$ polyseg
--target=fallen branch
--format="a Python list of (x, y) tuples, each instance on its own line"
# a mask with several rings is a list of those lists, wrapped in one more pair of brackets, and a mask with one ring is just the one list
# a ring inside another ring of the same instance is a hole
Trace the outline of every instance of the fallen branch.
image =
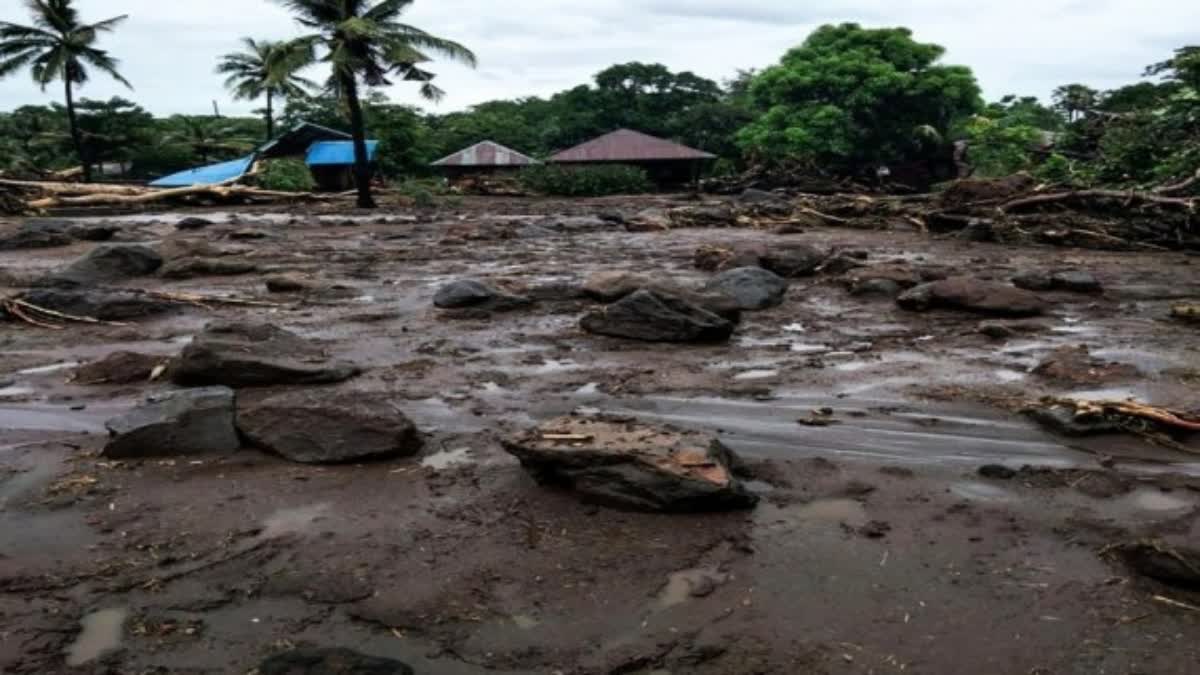
[(131, 324), (117, 322), (105, 321), (91, 317), (75, 315), (56, 311), (16, 298), (6, 298), (0, 301), (0, 306), (9, 314), (20, 320), (35, 326), (52, 330), (61, 330), (65, 327), (50, 322), (51, 319), (67, 322), (124, 327)]
[(1184, 191), (1199, 183), (1200, 183), (1200, 169), (1197, 169), (1196, 173), (1192, 176), (1180, 182), (1156, 188), (1151, 191), (1155, 194), (1165, 195)]
[(216, 296), (210, 296), (198, 294), (163, 292), (165, 291), (142, 291), (145, 295), (164, 300), (192, 304), (207, 308), (206, 303), (276, 308), (283, 308), (288, 305), (262, 301)]
[(1004, 203), (999, 207), (1000, 211), (1007, 213), (1011, 211), (1028, 207), (1074, 200), (1084, 200), (1113, 199), (1122, 200), (1130, 204), (1137, 202), (1179, 208), (1189, 211), (1195, 211), (1195, 200), (1162, 196), (1144, 192), (1095, 189), (1054, 193), (1021, 198)]

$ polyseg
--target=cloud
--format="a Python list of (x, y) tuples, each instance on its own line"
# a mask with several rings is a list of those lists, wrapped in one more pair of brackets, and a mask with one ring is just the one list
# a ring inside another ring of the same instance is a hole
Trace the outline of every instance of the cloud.
[[(481, 58), (479, 71), (441, 62), (434, 67), (449, 98), (432, 110), (449, 111), (491, 99), (550, 94), (589, 81), (593, 74), (611, 64), (636, 60), (657, 62), (719, 80), (731, 78), (738, 69), (768, 66), (820, 24), (853, 21), (873, 26), (909, 26), (919, 39), (947, 46), (946, 62), (972, 66), (990, 98), (1017, 92), (1046, 96), (1058, 84), (1078, 81), (1106, 89), (1136, 80), (1145, 65), (1165, 58), (1173, 49), (1195, 39), (1191, 28), (1200, 24), (1200, 3), (1171, 0), (1013, 0), (1003, 3), (965, 3), (960, 0), (833, 0), (819, 4), (784, 0), (458, 0), (454, 3), (417, 0), (405, 19), (416, 25), (470, 46)], [(158, 114), (207, 113), (215, 99), (227, 113), (247, 113), (257, 105), (231, 101), (213, 70), (218, 55), (236, 49), (240, 37), (286, 38), (301, 31), (284, 9), (270, 0), (76, 0), (86, 20), (128, 13), (131, 19), (104, 42), (137, 89), (132, 95), (99, 76), (82, 91), (87, 97), (130, 96)], [(43, 94), (25, 75), (0, 80), (0, 109), (58, 99), (57, 87)], [(22, 3), (0, 0), (0, 21), (26, 21)], [(411, 85), (397, 85), (388, 92), (395, 101), (422, 104)]]

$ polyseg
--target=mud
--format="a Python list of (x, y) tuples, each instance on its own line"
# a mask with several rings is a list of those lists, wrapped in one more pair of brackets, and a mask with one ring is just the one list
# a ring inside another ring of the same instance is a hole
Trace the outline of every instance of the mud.
[[(243, 673), (270, 655), (299, 645), (342, 646), (407, 662), (420, 674), (993, 673), (997, 674), (1194, 673), (1200, 658), (1200, 612), (1157, 601), (1155, 595), (1200, 607), (1200, 595), (1139, 576), (1101, 553), (1114, 544), (1150, 538), (1183, 547), (1200, 539), (1200, 458), (1131, 436), (1063, 440), (1045, 433), (1018, 412), (1040, 396), (1131, 396), (1180, 411), (1200, 408), (1200, 345), (1194, 325), (1169, 319), (1173, 306), (1200, 298), (1200, 263), (1185, 254), (1118, 253), (973, 243), (912, 233), (823, 228), (786, 236), (750, 229), (688, 229), (634, 234), (585, 216), (671, 205), (675, 197), (591, 200), (474, 199), (434, 212), (328, 213), (200, 212), (215, 223), (202, 230), (176, 231), (179, 215), (106, 216), (120, 242), (208, 244), (260, 270), (247, 276), (133, 280), (128, 287), (253, 299), (278, 306), (193, 305), (125, 327), (72, 324), (63, 332), (0, 322), (0, 673)], [(371, 464), (327, 467), (299, 466), (249, 449), (230, 456), (115, 462), (100, 459), (105, 421), (171, 385), (140, 377), (75, 379), (75, 369), (119, 351), (171, 358), (210, 320), (266, 321), (321, 342), (329, 357), (354, 361), (368, 371), (335, 389), (390, 394), (427, 437), (423, 456)], [(598, 270), (651, 274), (698, 286), (711, 276), (692, 267), (700, 247), (785, 243), (868, 252), (866, 264), (939, 267), (1001, 281), (1028, 270), (1084, 269), (1104, 283), (1103, 295), (1042, 292), (1053, 308), (1035, 327), (998, 340), (979, 333), (980, 316), (950, 311), (908, 313), (887, 299), (851, 295), (841, 275), (794, 279), (781, 307), (747, 313), (728, 344), (689, 346), (637, 343), (585, 334), (578, 320), (595, 305), (569, 291)], [(751, 512), (659, 515), (606, 510), (537, 484), (500, 447), (500, 437), (568, 413), (620, 413), (714, 433), (746, 459), (762, 502)], [(433, 308), (433, 296), (444, 282), (471, 278), (542, 299), (528, 309), (457, 316)], [(95, 244), (77, 243), (62, 248), (0, 253), (0, 279), (20, 282), (66, 265)], [(1047, 377), (1034, 371), (1051, 356), (1082, 345), (1106, 366)], [(268, 293), (264, 280), (284, 273), (312, 284), (301, 293)], [(1008, 480), (983, 478), (978, 467), (998, 464), (1019, 470)], [(252, 241), (230, 237), (248, 227), (269, 235)]]

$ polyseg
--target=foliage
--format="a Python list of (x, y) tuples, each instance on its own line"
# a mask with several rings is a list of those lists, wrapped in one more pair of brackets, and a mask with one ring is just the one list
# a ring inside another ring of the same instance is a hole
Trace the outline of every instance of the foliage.
[(1012, 124), (980, 115), (966, 124), (966, 135), (970, 144), (969, 159), (979, 175), (987, 177), (1005, 176), (1029, 168), (1033, 161), (1034, 153), (1041, 141), (1041, 131), (1029, 125), (1018, 123)]
[(1044, 182), (1072, 186), (1081, 183), (1082, 176), (1078, 173), (1074, 162), (1063, 155), (1053, 152), (1034, 172), (1035, 177)]
[(265, 120), (267, 141), (274, 137), (274, 99), (279, 98), (292, 98), (306, 95), (307, 91), (316, 88), (316, 84), (298, 75), (299, 71), (311, 57), (302, 46), (291, 42), (280, 42), (243, 38), (244, 51), (225, 54), (218, 63), (217, 72), (228, 76), (224, 85), (233, 92), (235, 99), (256, 100), (266, 96)]
[(520, 182), (525, 189), (542, 194), (558, 196), (585, 197), (644, 193), (653, 190), (653, 185), (644, 169), (631, 166), (615, 164), (605, 165), (571, 167), (548, 165), (534, 166), (523, 169), (520, 175)]
[(1075, 83), (1058, 87), (1052, 94), (1052, 99), (1056, 110), (1060, 111), (1066, 118), (1068, 122), (1074, 122), (1087, 112), (1095, 108), (1100, 99), (1100, 95), (1097, 90), (1082, 84)]
[(945, 49), (937, 45), (915, 42), (909, 29), (865, 29), (856, 24), (820, 27), (802, 45), (789, 51), (778, 64), (755, 76), (750, 88), (754, 103), (764, 112), (738, 134), (738, 142), (746, 152), (768, 159), (800, 159), (837, 172), (856, 173), (873, 164), (905, 161), (923, 154), (914, 132), (920, 127), (928, 127), (945, 136), (954, 123), (980, 109), (980, 89), (970, 68), (939, 64)]
[(445, 193), (445, 187), (440, 181), (428, 179), (409, 179), (394, 185), (394, 189), (400, 194), (412, 200), (415, 207), (425, 209), (430, 209), (437, 206), (437, 196)]
[(176, 115), (167, 120), (170, 130), (164, 139), (167, 143), (189, 147), (200, 162), (205, 164), (215, 161), (222, 161), (244, 155), (253, 149), (254, 141), (243, 133), (245, 129), (230, 119), (211, 116), (192, 116)]
[(264, 189), (291, 192), (309, 192), (313, 190), (316, 184), (308, 167), (304, 162), (298, 159), (283, 158), (262, 161), (261, 173), (256, 177), (257, 184)]

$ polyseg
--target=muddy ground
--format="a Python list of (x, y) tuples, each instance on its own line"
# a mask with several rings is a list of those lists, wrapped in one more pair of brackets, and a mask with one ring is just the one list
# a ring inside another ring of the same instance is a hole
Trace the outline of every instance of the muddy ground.
[[(0, 667), (4, 673), (246, 673), (266, 656), (294, 645), (342, 646), (406, 661), (420, 674), (806, 674), (811, 673), (1166, 674), (1200, 673), (1200, 593), (1147, 581), (1100, 554), (1110, 545), (1149, 537), (1182, 546), (1200, 540), (1200, 460), (1132, 437), (1064, 440), (1045, 433), (1017, 412), (1041, 395), (1139, 399), (1185, 410), (1200, 408), (1200, 345), (1196, 327), (1167, 320), (1172, 302), (1200, 297), (1200, 259), (1180, 253), (1136, 254), (972, 243), (913, 232), (820, 228), (786, 236), (752, 229), (693, 229), (633, 234), (589, 216), (673, 201), (661, 197), (568, 202), (475, 198), (434, 212), (328, 213), (208, 213), (215, 226), (178, 233), (172, 216), (111, 217), (124, 241), (196, 240), (259, 266), (259, 274), (136, 282), (139, 288), (261, 299), (279, 307), (193, 306), (127, 327), (73, 325), (57, 332), (14, 322), (0, 324)], [(325, 342), (331, 353), (370, 368), (340, 389), (391, 392), (427, 436), (425, 456), (370, 465), (319, 467), (292, 464), (253, 450), (207, 460), (103, 461), (104, 422), (169, 384), (83, 385), (71, 381), (75, 367), (121, 349), (171, 357), (208, 321), (247, 318), (268, 321)], [(959, 312), (906, 313), (889, 300), (853, 297), (836, 274), (795, 280), (782, 307), (747, 315), (731, 343), (714, 346), (655, 345), (590, 336), (577, 327), (592, 303), (546, 289), (604, 270), (632, 270), (697, 282), (709, 276), (691, 266), (698, 246), (736, 242), (802, 242), (865, 252), (870, 265), (892, 262), (1002, 279), (1028, 270), (1083, 269), (1105, 283), (1104, 295), (1045, 293), (1055, 308), (1034, 332), (997, 340), (978, 334), (979, 317)], [(755, 511), (724, 514), (648, 515), (597, 507), (535, 484), (499, 446), (500, 436), (571, 411), (614, 412), (711, 431), (750, 461), (763, 501)], [(551, 297), (531, 308), (487, 316), (452, 316), (431, 307), (438, 285), (458, 278), (482, 278)], [(0, 253), (0, 284), (13, 284), (61, 266), (95, 246), (82, 242), (61, 248)], [(1055, 349), (1080, 345), (1114, 366), (1054, 379), (1032, 372)], [(276, 271), (307, 276), (326, 291), (306, 296), (268, 294), (262, 280)], [(977, 474), (987, 464), (1036, 467), (1003, 481)], [(831, 426), (798, 424), (825, 406), (833, 410)], [(265, 238), (230, 240), (229, 233), (249, 227)]]

